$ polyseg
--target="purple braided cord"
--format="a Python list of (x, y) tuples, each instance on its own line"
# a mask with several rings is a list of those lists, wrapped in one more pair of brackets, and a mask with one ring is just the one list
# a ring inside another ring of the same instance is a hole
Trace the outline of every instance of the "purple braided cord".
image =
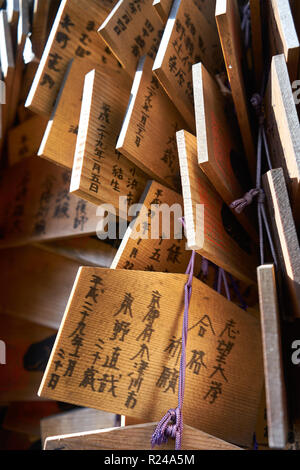
[[(192, 285), (194, 270), (196, 252), (192, 251), (191, 257), (186, 272), (189, 276), (185, 286), (185, 291), (184, 310), (182, 332), (182, 348), (179, 375), (178, 398), (178, 405), (176, 409), (169, 409), (165, 416), (161, 419), (152, 435), (151, 442), (152, 449), (156, 445), (160, 445), (167, 442), (169, 437), (175, 438), (175, 449), (180, 451), (182, 442), (183, 422), (182, 411), (184, 399), (186, 364), (186, 349), (188, 329), (188, 316), (189, 308), (192, 292)], [(185, 223), (183, 218), (181, 220), (185, 229)]]
[(186, 273), (189, 275), (187, 283), (185, 285), (185, 303), (183, 319), (182, 336), (182, 350), (180, 364), (178, 395), (178, 405), (176, 409), (169, 409), (168, 411), (158, 424), (151, 438), (151, 444), (152, 448), (156, 445), (160, 445), (167, 442), (169, 436), (170, 437), (175, 438), (175, 449), (180, 451), (181, 447), (183, 427), (182, 409), (184, 400), (185, 381), (186, 363), (186, 350), (188, 327), (188, 316), (189, 308), (192, 292), (192, 283), (194, 270), (195, 256), (195, 251), (193, 251), (190, 260)]
[(265, 209), (264, 202), (265, 197), (263, 189), (261, 188), (262, 164), (262, 145), (264, 145), (268, 166), (271, 171), (272, 167), (271, 162), (264, 125), (265, 116), (264, 115), (262, 97), (256, 92), (251, 99), (251, 103), (255, 110), (259, 122), (259, 126), (257, 148), (257, 157), (256, 180), (256, 188), (251, 190), (242, 198), (232, 202), (230, 208), (234, 209), (239, 214), (247, 206), (252, 203), (254, 197), (258, 196), (257, 205), (257, 209), (259, 232), (260, 259), (262, 264), (264, 264), (264, 246), (263, 225), (266, 231), (275, 266), (277, 266), (277, 259), (268, 222)]

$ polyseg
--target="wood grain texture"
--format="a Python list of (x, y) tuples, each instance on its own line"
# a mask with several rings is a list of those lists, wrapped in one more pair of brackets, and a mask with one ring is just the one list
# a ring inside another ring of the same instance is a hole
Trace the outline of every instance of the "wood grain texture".
[(252, 39), (252, 44), (254, 67), (256, 83), (256, 88), (258, 91), (261, 87), (263, 71), (263, 47), (262, 24), (262, 11), (261, 4), (260, 0), (250, 0), (251, 29)]
[(268, 440), (270, 448), (284, 448), (287, 442), (288, 432), (288, 418), (282, 352), (280, 320), (277, 295), (274, 265), (262, 265), (257, 268), (261, 318), (261, 322), (263, 345), (266, 394), (268, 425)]
[(173, 0), (153, 0), (153, 6), (156, 10), (164, 24), (165, 24), (167, 20), (172, 6)]
[[(127, 77), (119, 73), (105, 75), (95, 68), (86, 75), (84, 87), (76, 147), (70, 188), (70, 192), (79, 196), (95, 204), (104, 203), (112, 204), (116, 209), (118, 215), (124, 218), (128, 217), (126, 209), (120, 203), (120, 195), (124, 198), (129, 207), (138, 201), (144, 189), (148, 178), (144, 173), (125, 157), (116, 150), (116, 141), (122, 125), (122, 120), (125, 113), (130, 91)], [(120, 78), (122, 82), (122, 88), (120, 88)]]
[[(148, 184), (140, 201), (143, 207), (129, 225), (125, 232), (119, 247), (111, 265), (111, 269), (121, 269), (164, 272), (185, 273), (192, 252), (186, 248), (186, 239), (182, 232), (183, 228), (180, 220), (183, 215), (183, 200), (182, 196), (152, 180)], [(206, 276), (201, 274), (202, 262), (202, 257), (197, 254), (195, 262), (195, 274), (203, 282), (212, 288), (214, 287), (217, 267), (210, 266)], [(257, 302), (256, 289), (237, 280), (239, 290), (248, 306), (254, 306)], [(170, 228), (158, 222), (159, 213), (165, 211), (167, 224), (169, 219), (167, 211), (168, 206), (170, 210)], [(240, 302), (228, 278), (231, 300), (240, 306)], [(154, 229), (156, 223), (159, 230)]]
[(6, 366), (1, 366), (0, 383), (0, 402), (25, 401), (33, 401), (40, 400), (37, 394), (37, 392), (43, 373), (36, 370), (26, 370), (23, 364), (24, 356), (32, 344), (42, 341), (56, 333), (56, 330), (32, 323), (23, 319), (0, 314), (1, 326), (1, 339), (6, 343)]
[[(152, 271), (185, 273), (191, 255), (191, 251), (185, 249), (186, 241), (182, 232), (182, 225), (179, 219), (183, 216), (183, 201), (182, 196), (154, 181), (149, 183), (140, 202), (144, 207), (139, 212), (127, 229), (111, 265), (111, 269), (123, 269)], [(170, 233), (168, 233), (165, 227), (158, 222), (159, 214), (159, 207), (163, 210), (163, 205), (168, 205), (172, 210), (170, 213)], [(158, 233), (154, 233), (154, 229), (156, 222), (158, 225)], [(178, 236), (177, 240), (174, 236)]]
[(269, 31), (270, 57), (280, 54), (284, 54), (288, 69), (291, 82), (297, 79), (298, 75), (299, 59), (300, 47), (291, 9), (289, 0), (268, 0), (268, 11)]
[[(236, 277), (248, 283), (255, 283), (255, 265), (256, 255), (251, 244), (243, 245), (244, 235), (236, 233), (235, 240), (226, 230), (226, 208), (221, 198), (216, 191), (198, 165), (197, 148), (197, 139), (186, 131), (178, 131), (177, 136), (177, 142), (179, 155), (184, 203), (184, 213), (186, 225), (188, 247), (194, 249), (200, 254)], [(236, 222), (233, 215), (230, 222), (231, 234), (234, 235), (234, 226)], [(230, 217), (232, 212), (227, 208)]]
[(217, 24), (229, 81), (239, 124), (245, 152), (247, 158), (249, 169), (253, 178), (255, 174), (256, 154), (250, 120), (248, 99), (247, 98), (242, 67), (242, 59), (243, 53), (240, 21), (237, 0), (217, 0), (216, 7), (216, 20)]
[(300, 227), (300, 126), (292, 90), (290, 85), (287, 67), (285, 61), (284, 55), (273, 56), (267, 90), (265, 99), (266, 117), (269, 146), (273, 167), (277, 168), (282, 167), (285, 175), (297, 229)]
[[(201, 169), (206, 175), (217, 191), (223, 200), (228, 206), (235, 200), (240, 198), (243, 190), (233, 165), (235, 157), (241, 159), (241, 149), (239, 146), (239, 139), (231, 122), (229, 122), (228, 113), (226, 113), (226, 99), (222, 94), (217, 84), (201, 63), (193, 65), (192, 69), (193, 73), (193, 85), (195, 109), (198, 162)], [(257, 234), (251, 222), (251, 217), (243, 212), (239, 214), (234, 213), (236, 217), (253, 239), (257, 241)]]
[(69, 193), (70, 175), (68, 171), (61, 168), (37, 157), (30, 157), (3, 172), (0, 193), (0, 234), (0, 247), (7, 247), (73, 236), (95, 235), (98, 223), (103, 219), (97, 213), (97, 207)]
[(60, 255), (78, 262), (82, 265), (108, 267), (110, 267), (117, 250), (110, 245), (96, 238), (90, 237), (74, 237), (50, 242), (38, 243), (34, 245), (44, 250)]
[(31, 157), (36, 155), (38, 150), (48, 122), (48, 120), (44, 117), (35, 115), (21, 124), (13, 128), (9, 131), (7, 136), (8, 142), (8, 156), (9, 164), (12, 165), (26, 158)]
[(87, 408), (77, 409), (62, 413), (42, 419), (40, 423), (42, 445), (44, 448), (45, 442), (48, 438), (60, 435), (79, 433), (91, 432), (104, 428), (112, 428), (115, 424), (115, 416), (114, 414)]
[(194, 132), (195, 126), (195, 119), (193, 101), (192, 72), (192, 65), (197, 62), (201, 61), (211, 73), (216, 74), (223, 68), (223, 62), (221, 50), (218, 38), (216, 24), (210, 25), (197, 0), (175, 0), (171, 10), (153, 67), (154, 73), (187, 123), (190, 129)]
[[(74, 156), (80, 116), (85, 75), (96, 67), (94, 62), (87, 59), (83, 61), (78, 58), (74, 58), (70, 63), (66, 73), (50, 119), (38, 152), (38, 155), (51, 161), (69, 169), (73, 169)], [(104, 66), (99, 65), (99, 70), (105, 73), (105, 70), (111, 67), (120, 70), (118, 65), (107, 64)]]
[[(86, 433), (81, 433), (65, 436), (56, 436), (46, 440), (45, 450), (54, 450), (60, 448), (63, 450), (112, 450), (151, 450), (151, 437), (158, 423), (148, 423), (122, 428), (117, 428)], [(242, 449), (191, 427), (185, 425), (183, 429), (182, 444), (182, 450), (242, 450)], [(170, 450), (174, 449), (174, 440), (169, 439), (169, 443), (158, 447), (159, 450)]]
[(145, 57), (140, 60), (131, 91), (130, 98), (116, 147), (125, 156), (152, 178), (180, 192), (180, 177), (178, 155), (176, 141), (176, 131), (186, 127), (185, 122), (152, 72), (153, 60)]
[(2, 299), (0, 313), (19, 318), (54, 329), (58, 329), (61, 321), (64, 310), (72, 288), (77, 271), (82, 263), (77, 261), (66, 258), (57, 254), (48, 252), (36, 247), (29, 246), (3, 250), (1, 250), (1, 259), (3, 268), (0, 274), (1, 286), (0, 290)]
[[(184, 286), (188, 276), (179, 274), (138, 272), (134, 271), (81, 268), (76, 279), (68, 304), (39, 392), (41, 396), (144, 419), (160, 419), (169, 408), (177, 403), (177, 387), (180, 350), (170, 346), (181, 338), (184, 294)], [(259, 322), (198, 280), (194, 279), (189, 315), (189, 336), (187, 352), (187, 371), (184, 410), (185, 423), (217, 437), (241, 445), (250, 445), (256, 420), (262, 385), (262, 366)], [(126, 322), (127, 331), (117, 332), (116, 327), (121, 321)], [(224, 352), (226, 344), (230, 344), (230, 353)], [(247, 374), (244, 373), (244, 359), (247, 360)], [(81, 344), (74, 340), (76, 335), (82, 339)], [(199, 333), (201, 338), (201, 352), (199, 348)]]
[(99, 34), (113, 52), (128, 74), (133, 78), (135, 73), (139, 58), (147, 54), (150, 58), (154, 59), (156, 55), (163, 30), (163, 22), (153, 7), (151, 0), (135, 4), (128, 0), (119, 0), (111, 12), (104, 21), (98, 30)]
[(48, 17), (50, 12), (51, 4), (51, 0), (34, 0), (33, 9), (32, 32), (31, 36), (32, 50), (36, 58), (39, 60), (41, 59), (43, 52), (45, 46), (48, 38)]
[(42, 114), (49, 118), (51, 114), (52, 110), (70, 60), (75, 57), (79, 57), (83, 61), (87, 58), (95, 63), (114, 63), (115, 59), (98, 36), (96, 30), (99, 23), (103, 21), (115, 3), (113, 0), (62, 0), (54, 22), (35, 77), (27, 99), (25, 105), (38, 114)]
[(270, 171), (265, 174), (263, 178), (265, 192), (266, 192), (268, 208), (273, 229), (274, 239), (276, 243), (279, 256), (279, 260), (281, 269), (284, 274), (286, 284), (291, 297), (293, 314), (297, 317), (300, 317), (300, 252), (299, 243), (291, 209), (283, 172), (282, 168), (278, 168)]

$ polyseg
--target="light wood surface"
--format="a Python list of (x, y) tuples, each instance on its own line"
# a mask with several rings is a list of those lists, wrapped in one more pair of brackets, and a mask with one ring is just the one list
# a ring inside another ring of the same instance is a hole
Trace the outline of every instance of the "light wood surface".
[(285, 175), (297, 229), (300, 227), (300, 126), (287, 68), (283, 54), (273, 57), (271, 67), (265, 102), (266, 118), (269, 148), (273, 165), (276, 168), (282, 167)]
[(40, 424), (41, 432), (42, 446), (44, 446), (46, 439), (55, 436), (69, 434), (91, 432), (104, 428), (112, 428), (115, 424), (115, 416), (114, 414), (87, 408), (77, 409), (47, 417), (41, 420)]
[(163, 86), (175, 105), (186, 121), (193, 132), (195, 128), (195, 121), (193, 101), (192, 70), (192, 65), (197, 62), (201, 61), (211, 73), (216, 74), (223, 68), (223, 60), (216, 25), (209, 23), (198, 2), (191, 0), (174, 0), (154, 64), (153, 69), (156, 76)]
[(285, 278), (285, 282), (288, 288), (290, 294), (293, 313), (295, 317), (300, 317), (300, 252), (299, 243), (295, 226), (290, 205), (282, 168), (278, 168), (270, 171), (265, 174), (263, 178), (265, 191), (267, 198), (267, 205), (269, 210), (270, 218), (273, 228), (274, 239), (279, 257), (280, 266)]
[(248, 283), (255, 283), (255, 264), (256, 256), (255, 251), (247, 235), (243, 232), (232, 214), (200, 168), (198, 162), (196, 137), (185, 131), (178, 131), (177, 140), (180, 164), (184, 205), (184, 215), (186, 224), (187, 242), (189, 247), (196, 250), (200, 254), (236, 277)]
[(109, 50), (108, 52), (105, 45), (98, 36), (96, 31), (98, 26), (105, 18), (113, 6), (112, 2), (108, 0), (62, 0), (54, 22), (36, 74), (25, 105), (38, 114), (40, 114), (50, 117), (57, 96), (70, 60), (75, 57), (79, 57), (81, 61), (87, 58), (95, 62), (107, 63), (116, 62)]
[(282, 351), (281, 332), (274, 265), (265, 265), (259, 266), (257, 270), (260, 305), (264, 363), (266, 394), (268, 425), (268, 440), (270, 448), (284, 448), (287, 442), (288, 434), (288, 417)]
[[(177, 386), (180, 350), (170, 346), (181, 339), (184, 293), (187, 275), (87, 268), (81, 268), (77, 276), (39, 392), (41, 396), (147, 420), (160, 419), (170, 407), (175, 407), (177, 403)], [(185, 423), (228, 441), (241, 445), (249, 445), (252, 441), (262, 386), (262, 365), (259, 322), (253, 316), (246, 313), (198, 280), (193, 279), (193, 292), (189, 312), (189, 335), (187, 353), (187, 370), (184, 409)], [(247, 359), (247, 375), (243, 372)], [(201, 352), (199, 348), (199, 333), (201, 338)], [(125, 328), (119, 331), (121, 321)], [(225, 348), (230, 343), (230, 352)]]
[(253, 135), (251, 127), (249, 111), (249, 104), (246, 92), (242, 67), (242, 60), (243, 52), (240, 19), (238, 8), (237, 0), (217, 0), (216, 7), (216, 20), (217, 24), (229, 81), (239, 124), (245, 152), (247, 158), (249, 169), (253, 178), (255, 174), (256, 156), (256, 152)]
[[(46, 440), (45, 450), (54, 450), (58, 449), (65, 450), (128, 450), (153, 450), (150, 445), (152, 433), (154, 432), (157, 423), (149, 423), (123, 428), (117, 428), (106, 430), (96, 431), (89, 433), (79, 433), (67, 436), (56, 436)], [(189, 426), (185, 425), (183, 429), (182, 444), (182, 450), (242, 450), (242, 449), (198, 430)], [(168, 444), (164, 444), (155, 450), (174, 449), (174, 441), (170, 438)]]
[(299, 41), (295, 27), (295, 26), (289, 0), (268, 0), (269, 41), (270, 47), (270, 57), (283, 53), (287, 64), (290, 80), (292, 82), (298, 78), (299, 57), (300, 49)]
[(134, 77), (139, 58), (147, 54), (150, 58), (154, 59), (157, 52), (164, 26), (162, 21), (152, 5), (152, 0), (140, 2), (136, 5), (128, 0), (119, 0), (109, 15), (105, 18), (98, 31), (101, 37), (106, 43), (115, 55), (125, 69), (129, 76)]
[(180, 190), (180, 179), (178, 155), (176, 141), (176, 131), (187, 126), (185, 122), (152, 72), (153, 60), (144, 57), (140, 60), (131, 91), (130, 98), (116, 147), (119, 151), (152, 178), (176, 190)]
[[(127, 214), (120, 202), (120, 195), (127, 201), (128, 208), (139, 200), (148, 179), (144, 173), (125, 157), (116, 150), (116, 141), (120, 131), (130, 92), (130, 87), (126, 77), (118, 72), (105, 75), (95, 68), (86, 75), (84, 86), (81, 110), (70, 189), (71, 193), (79, 196), (95, 204), (106, 203), (112, 204), (120, 217), (127, 219)], [(120, 78), (125, 86), (120, 88)]]
[[(200, 63), (193, 65), (193, 83), (195, 110), (198, 160), (199, 165), (223, 200), (229, 206), (235, 200), (240, 198), (243, 193), (239, 178), (240, 174), (235, 167), (237, 159), (242, 160), (244, 156), (239, 145), (239, 138), (231, 122), (226, 111), (228, 105), (226, 99), (222, 94), (217, 84), (202, 64)], [(243, 212), (239, 214), (234, 213), (236, 217), (253, 239), (257, 241), (257, 234), (254, 228), (248, 213)], [(244, 168), (243, 163), (238, 162), (238, 169)]]

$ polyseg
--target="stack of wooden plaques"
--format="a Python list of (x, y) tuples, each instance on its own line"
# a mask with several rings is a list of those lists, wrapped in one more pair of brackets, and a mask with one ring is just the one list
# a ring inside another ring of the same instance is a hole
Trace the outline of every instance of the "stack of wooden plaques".
[[(300, 409), (298, 405), (300, 349), (300, 134), (299, 115), (300, 43), (300, 8), (296, 0), (8, 0), (0, 2), (0, 125), (0, 297), (0, 449), (57, 449), (148, 450), (156, 424), (170, 408), (177, 408), (180, 375), (185, 367), (182, 450), (298, 449), (300, 445)], [(189, 314), (185, 365), (181, 363), (186, 274), (193, 250), (195, 258)], [(264, 208), (269, 232), (261, 236), (256, 207)], [(230, 204), (246, 195), (244, 211), (235, 212)], [(175, 449), (173, 438), (160, 449)], [(253, 188), (260, 198), (248, 196)]]

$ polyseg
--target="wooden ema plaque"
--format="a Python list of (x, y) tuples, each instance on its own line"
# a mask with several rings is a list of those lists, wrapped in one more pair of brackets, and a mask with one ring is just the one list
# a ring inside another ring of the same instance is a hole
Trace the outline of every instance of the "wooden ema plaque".
[(95, 63), (114, 63), (115, 59), (98, 36), (96, 30), (99, 24), (103, 21), (114, 5), (115, 0), (62, 0), (53, 25), (36, 74), (25, 105), (30, 109), (36, 113), (50, 117), (52, 109), (59, 91), (69, 62), (72, 58), (77, 57), (83, 61), (86, 57)]
[(190, 249), (194, 249), (200, 254), (237, 278), (251, 284), (255, 283), (255, 268), (256, 256), (248, 236), (242, 229), (229, 209), (218, 194), (198, 165), (197, 148), (197, 139), (186, 131), (178, 131), (177, 136), (184, 204), (184, 213), (186, 225), (187, 243)]
[[(180, 219), (182, 215), (183, 204), (183, 200), (182, 196), (154, 181), (148, 183), (140, 202), (144, 207), (129, 225), (123, 237), (120, 245), (110, 267), (114, 269), (142, 270), (147, 271), (166, 272), (185, 273), (187, 267), (191, 256), (191, 250), (186, 249), (186, 239), (182, 233), (183, 228)], [(162, 224), (159, 225), (159, 231), (156, 238), (151, 238), (152, 224), (166, 204), (170, 209), (170, 237), (166, 232)], [(215, 281), (217, 267), (210, 266), (207, 275), (201, 276), (202, 257), (198, 255), (195, 261), (195, 271), (197, 277), (206, 284), (213, 288)], [(236, 281), (243, 298), (249, 307), (257, 304), (257, 298), (256, 291), (247, 284)], [(240, 302), (228, 278), (231, 298), (235, 303), (239, 304)], [(178, 221), (178, 227), (174, 225), (174, 219)], [(176, 239), (175, 235), (180, 236)]]
[(114, 428), (116, 420), (116, 415), (98, 410), (86, 408), (82, 409), (75, 409), (67, 412), (51, 415), (53, 416), (46, 417), (40, 421), (42, 445), (45, 446), (45, 441), (50, 437), (67, 434), (68, 435), (76, 433), (89, 433), (97, 431), (104, 428)]
[(255, 75), (256, 84), (256, 88), (258, 91), (261, 87), (263, 71), (263, 47), (262, 24), (262, 15), (261, 0), (250, 0), (251, 27), (251, 35), (253, 55), (253, 60)]
[[(201, 63), (193, 65), (193, 83), (195, 110), (198, 159), (199, 165), (223, 200), (228, 206), (235, 200), (240, 198), (243, 190), (238, 179), (234, 165), (237, 166), (237, 160), (242, 160), (241, 151), (238, 137), (226, 113), (226, 99), (222, 94), (217, 84)], [(255, 230), (248, 217), (243, 212), (235, 216), (254, 240), (257, 240), (257, 235)]]
[(101, 221), (101, 217), (97, 216), (96, 207), (69, 193), (70, 173), (50, 163), (35, 157), (31, 157), (3, 172), (0, 196), (1, 203), (0, 208), (0, 247), (8, 247), (46, 240), (68, 237), (75, 235), (79, 236), (96, 233), (97, 224)]
[(270, 57), (283, 53), (287, 64), (290, 80), (292, 82), (298, 78), (299, 57), (300, 47), (291, 9), (289, 0), (270, 0), (267, 2), (268, 6), (268, 12)]
[[(39, 392), (40, 396), (136, 417), (148, 421), (161, 419), (168, 409), (177, 406), (177, 394), (184, 299), (184, 287), (188, 276), (180, 274), (156, 273), (90, 268), (80, 268), (71, 295)], [(185, 423), (217, 437), (239, 445), (251, 445), (262, 385), (262, 367), (259, 323), (254, 317), (246, 313), (195, 278), (189, 313), (189, 333), (188, 337), (185, 399), (183, 411)], [(247, 374), (243, 358), (247, 359)]]
[[(83, 61), (77, 58), (71, 62), (65, 75), (63, 83), (50, 119), (38, 152), (38, 155), (69, 169), (73, 168), (74, 155), (76, 147), (76, 142), (82, 102), (82, 97), (85, 75), (95, 68), (95, 64), (91, 61), (87, 59)], [(121, 70), (118, 65), (107, 64), (99, 67), (100, 72), (108, 76), (110, 67), (115, 70)]]
[(29, 6), (26, 0), (20, 0), (19, 3), (20, 8), (19, 13), (20, 13), (18, 22), (17, 35), (17, 46), (15, 54), (15, 68), (13, 82), (11, 92), (9, 98), (8, 121), (8, 129), (12, 126), (15, 120), (22, 84), (23, 73), (24, 67), (24, 61), (23, 56), (25, 44), (27, 38), (29, 33)]
[[(87, 74), (85, 80), (77, 140), (71, 181), (70, 192), (79, 196), (95, 204), (99, 204), (104, 202), (112, 204), (118, 211), (118, 215), (127, 218), (128, 216), (122, 205), (119, 204), (119, 197), (122, 196), (126, 198), (129, 207), (138, 201), (145, 187), (148, 177), (125, 157), (116, 150), (116, 141), (121, 127), (127, 104), (130, 91), (130, 87), (126, 88), (126, 76), (121, 75), (117, 71), (114, 76), (111, 71), (109, 75), (104, 75), (96, 69)], [(124, 86), (120, 87), (120, 78)]]
[(173, 102), (188, 124), (191, 130), (195, 130), (195, 119), (193, 101), (192, 70), (192, 65), (200, 61), (204, 64), (209, 71), (214, 74), (220, 71), (223, 66), (223, 60), (218, 38), (216, 26), (209, 24), (207, 19), (202, 12), (198, 0), (175, 0), (172, 7), (154, 64), (153, 69), (156, 76), (163, 86)]
[(8, 138), (8, 156), (9, 164), (12, 165), (26, 158), (36, 155), (44, 134), (48, 120), (42, 116), (34, 115), (34, 116), (25, 121), (21, 124), (11, 129), (8, 133), (7, 140)]
[[(182, 226), (180, 220), (178, 223), (179, 227), (178, 234), (174, 232), (174, 218), (182, 217), (182, 213), (170, 212), (170, 227), (172, 227), (172, 232), (168, 238), (161, 225), (157, 239), (151, 238), (151, 225), (155, 216), (159, 218), (159, 207), (166, 204), (170, 207), (176, 210), (175, 205), (180, 209), (184, 206), (182, 196), (152, 180), (148, 185), (140, 202), (144, 205), (144, 209), (139, 212), (136, 218), (132, 221), (127, 229), (114, 259), (111, 265), (111, 269), (121, 269), (185, 273), (191, 256), (191, 251), (185, 249), (186, 241), (182, 233)], [(176, 235), (181, 236), (181, 238), (175, 238)]]
[(288, 418), (286, 396), (284, 372), (283, 366), (280, 324), (274, 266), (272, 265), (261, 265), (257, 269), (260, 305), (262, 335), (266, 393), (268, 425), (268, 439), (270, 448), (284, 448), (287, 442), (288, 434)]
[(133, 78), (135, 73), (139, 58), (146, 54), (153, 59), (155, 58), (163, 31), (163, 22), (153, 7), (151, 0), (137, 0), (133, 2), (129, 0), (119, 0), (117, 4), (100, 27), (98, 31), (103, 40), (105, 41), (129, 75)]
[(32, 50), (37, 60), (40, 60), (42, 56), (44, 48), (48, 38), (48, 22), (51, 10), (51, 0), (34, 0), (33, 10), (32, 29), (31, 40), (32, 46)]
[(60, 255), (64, 257), (75, 261), (86, 266), (110, 267), (117, 250), (109, 244), (93, 236), (85, 236), (81, 237), (75, 237), (47, 242), (35, 243), (35, 246), (49, 252)]
[(242, 64), (243, 52), (241, 32), (240, 19), (238, 8), (237, 0), (217, 0), (216, 5), (216, 20), (217, 24), (229, 81), (239, 124), (245, 152), (252, 177), (254, 178), (256, 161), (256, 151), (251, 126), (248, 106), (248, 102), (243, 75)]
[(153, 6), (156, 10), (164, 24), (165, 24), (167, 20), (172, 6), (173, 0), (153, 0)]
[(117, 149), (152, 178), (176, 190), (180, 189), (180, 177), (176, 137), (176, 131), (186, 127), (185, 122), (152, 72), (153, 61), (145, 57), (140, 60), (131, 91), (129, 103), (117, 143)]
[(273, 57), (265, 101), (267, 127), (269, 148), (273, 165), (274, 167), (283, 168), (286, 179), (297, 230), (300, 226), (300, 129), (299, 120), (291, 87), (287, 68), (283, 54)]
[[(131, 426), (121, 427), (111, 429), (88, 432), (79, 432), (74, 434), (55, 436), (46, 440), (44, 450), (136, 450), (153, 450), (151, 447), (151, 437), (158, 423), (148, 423)], [(183, 429), (181, 450), (244, 450), (240, 448), (189, 426), (185, 425)], [(170, 450), (174, 449), (174, 441), (170, 438), (168, 443), (157, 447), (156, 450)]]
[(300, 317), (300, 251), (298, 239), (290, 205), (282, 168), (278, 168), (267, 172), (263, 177), (264, 187), (267, 198), (267, 204), (271, 220), (279, 257), (280, 266), (285, 278), (285, 282), (288, 288), (290, 294), (293, 313), (295, 316)]
[[(1, 250), (1, 261), (2, 269), (0, 273), (0, 294), (2, 299), (0, 313), (25, 319), (31, 322), (55, 329), (59, 328), (63, 313), (78, 270), (82, 264), (95, 266), (110, 267), (112, 254), (107, 251), (112, 247), (97, 240), (97, 251), (93, 244), (94, 263), (91, 262), (91, 255), (71, 256), (70, 251), (60, 251), (50, 247), (32, 246), (19, 247)], [(91, 253), (91, 241), (84, 236), (81, 241), (85, 243), (87, 251)]]

